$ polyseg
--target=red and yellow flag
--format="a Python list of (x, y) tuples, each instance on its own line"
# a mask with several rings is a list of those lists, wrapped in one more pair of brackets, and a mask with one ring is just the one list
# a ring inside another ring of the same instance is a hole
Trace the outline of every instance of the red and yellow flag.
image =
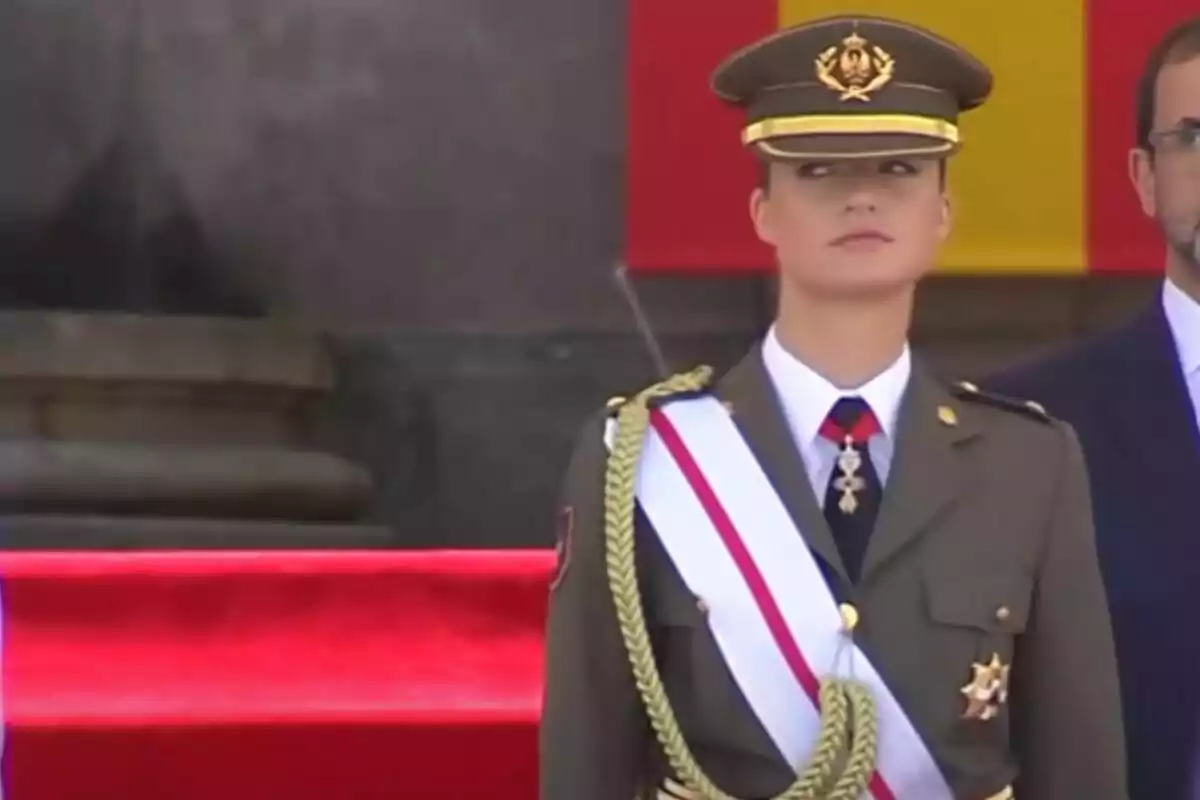
[[(1135, 141), (1135, 87), (1147, 53), (1169, 27), (1195, 12), (1195, 0), (1019, 0), (963, 3), (944, 0), (859, 0), (853, 10), (901, 18), (927, 27), (966, 46), (992, 67), (997, 81), (990, 103), (962, 118), (965, 146), (949, 172), (955, 207), (955, 230), (938, 266), (943, 272), (1026, 274), (1160, 271), (1164, 252), (1154, 227), (1143, 217), (1127, 178), (1128, 153)], [(783, 26), (847, 10), (843, 0), (745, 0), (697, 3), (692, 0), (637, 0), (630, 4), (627, 262), (636, 269), (759, 269), (771, 265), (770, 253), (755, 239), (749, 222), (747, 196), (754, 179), (753, 160), (739, 144), (741, 114), (720, 104), (707, 87), (711, 71), (730, 51)]]

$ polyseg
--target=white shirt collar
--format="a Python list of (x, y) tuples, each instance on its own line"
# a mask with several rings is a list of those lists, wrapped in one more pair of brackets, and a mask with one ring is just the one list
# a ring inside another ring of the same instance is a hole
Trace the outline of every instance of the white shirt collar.
[(1189, 375), (1200, 370), (1200, 305), (1185, 293), (1168, 278), (1164, 283), (1162, 298), (1164, 312), (1173, 336), (1184, 374)]
[(773, 325), (764, 340), (762, 351), (765, 368), (774, 384), (785, 413), (795, 432), (806, 443), (814, 441), (818, 435), (819, 428), (838, 399), (847, 396), (858, 396), (867, 402), (878, 420), (886, 437), (893, 438), (901, 401), (911, 373), (911, 356), (907, 343), (898, 359), (885, 370), (858, 388), (840, 389), (786, 351), (777, 338), (776, 330)]

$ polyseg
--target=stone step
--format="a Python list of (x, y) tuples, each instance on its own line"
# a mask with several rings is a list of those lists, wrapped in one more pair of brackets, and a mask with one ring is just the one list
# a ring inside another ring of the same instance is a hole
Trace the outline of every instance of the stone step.
[(0, 509), (15, 511), (87, 512), (211, 517), (270, 518), (304, 521), (345, 521), (358, 519), (370, 493), (370, 477), (363, 468), (328, 453), (267, 448), (177, 446), (111, 442), (57, 442), (0, 440)]
[(109, 517), (90, 515), (47, 514), (0, 515), (0, 550), (131, 550), (146, 549), (213, 550), (370, 549), (395, 547), (396, 539), (390, 528), (376, 525), (301, 523), (293, 522), (147, 517)]

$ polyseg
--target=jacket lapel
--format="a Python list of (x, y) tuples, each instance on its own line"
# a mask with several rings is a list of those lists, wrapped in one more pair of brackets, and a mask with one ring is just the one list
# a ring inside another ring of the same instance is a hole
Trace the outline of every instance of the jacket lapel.
[(1136, 466), (1164, 497), (1190, 498), (1196, 490), (1196, 477), (1200, 472), (1200, 435), (1172, 334), (1161, 305), (1157, 302), (1132, 323), (1125, 336), (1114, 338), (1107, 367), (1098, 371), (1098, 388), (1116, 433), (1123, 439)]
[(861, 582), (867, 581), (873, 572), (913, 540), (960, 493), (965, 472), (959, 444), (975, 436), (980, 432), (971, 415), (959, 413), (959, 404), (942, 384), (928, 372), (919, 361), (914, 360), (913, 372), (900, 407), (893, 460), (879, 515), (865, 557)]
[(845, 583), (848, 579), (832, 534), (825, 520), (808, 479), (806, 468), (785, 417), (773, 384), (769, 379), (761, 354), (761, 346), (757, 346), (723, 378), (715, 390), (719, 398), (727, 404), (735, 422), (780, 498), (810, 547)]

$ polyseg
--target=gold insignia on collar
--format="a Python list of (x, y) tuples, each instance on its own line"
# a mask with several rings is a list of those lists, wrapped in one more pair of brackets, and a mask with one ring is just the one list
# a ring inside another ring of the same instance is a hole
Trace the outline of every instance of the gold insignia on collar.
[(889, 83), (895, 72), (895, 62), (893, 57), (881, 48), (873, 45), (855, 32), (842, 40), (842, 47), (833, 46), (828, 48), (815, 59), (816, 76), (825, 86), (840, 93), (839, 100), (844, 101), (854, 99), (869, 103), (871, 94)]
[(937, 410), (938, 419), (944, 426), (953, 427), (957, 425), (958, 419), (957, 415), (954, 409), (947, 405), (940, 405)]
[(973, 678), (959, 690), (967, 698), (967, 707), (963, 714), (964, 719), (987, 721), (995, 717), (999, 712), (1000, 708), (1007, 700), (1010, 667), (1000, 661), (998, 654), (993, 654), (991, 659), (987, 664), (977, 663), (972, 664)]

